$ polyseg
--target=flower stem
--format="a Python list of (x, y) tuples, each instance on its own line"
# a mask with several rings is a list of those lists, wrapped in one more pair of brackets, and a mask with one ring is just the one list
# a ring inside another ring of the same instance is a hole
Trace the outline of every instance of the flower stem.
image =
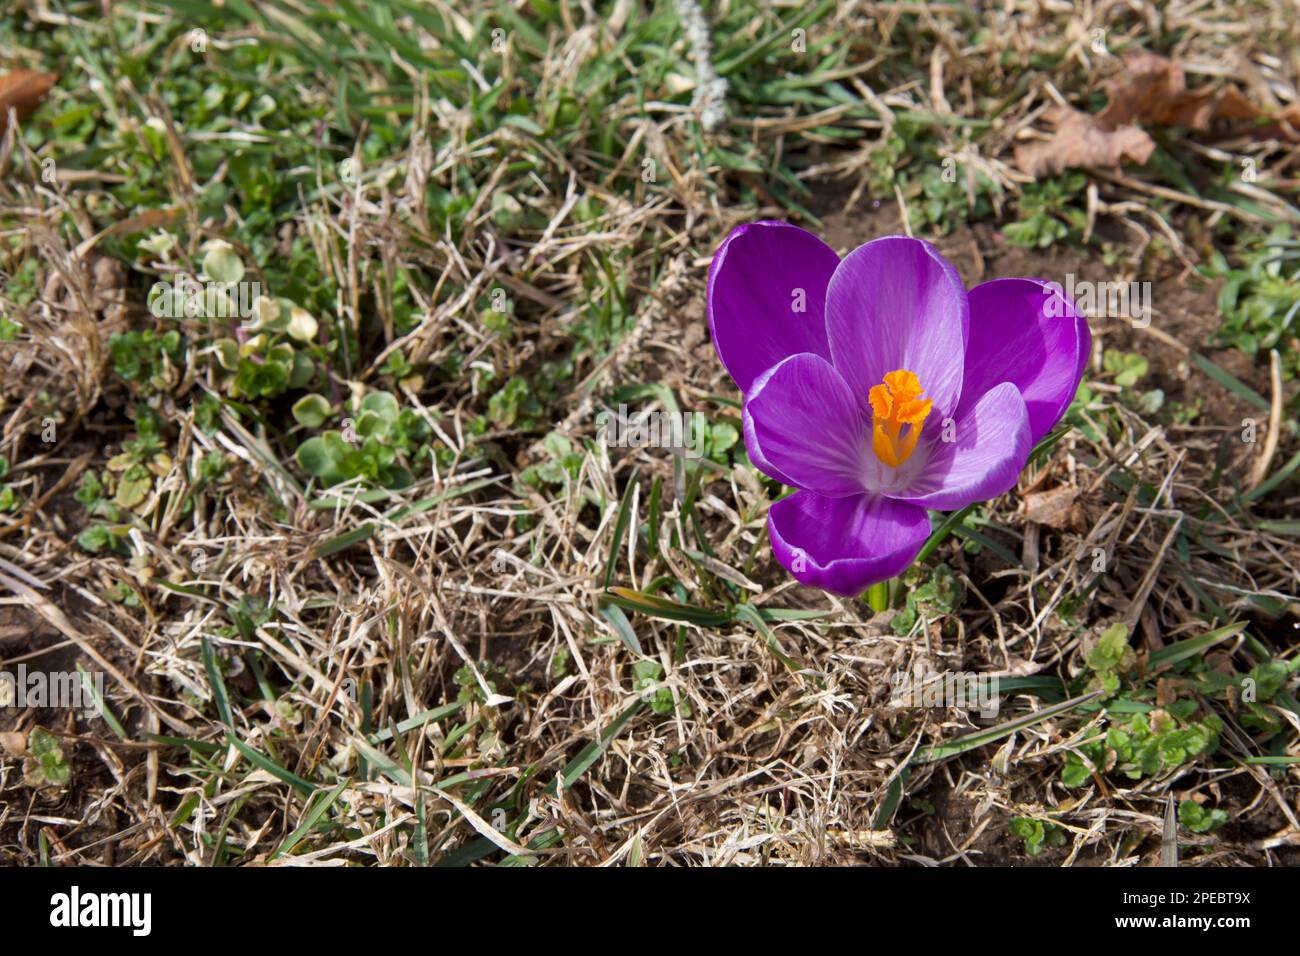
[(889, 586), (890, 582), (886, 580), (874, 584), (869, 587), (866, 595), (869, 605), (875, 613), (889, 609)]

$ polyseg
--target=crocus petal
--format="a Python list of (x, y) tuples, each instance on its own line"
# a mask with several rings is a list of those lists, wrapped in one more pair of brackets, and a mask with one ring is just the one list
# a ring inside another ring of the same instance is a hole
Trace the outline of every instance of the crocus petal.
[(751, 459), (761, 470), (785, 484), (832, 497), (855, 495), (864, 491), (863, 477), (868, 460), (870, 427), (864, 403), (858, 402), (836, 369), (822, 357), (807, 352), (787, 358), (758, 378), (745, 401), (742, 417), (745, 440)]
[(806, 492), (798, 492), (773, 504), (769, 511), (769, 532), (775, 557), (802, 584), (848, 596), (856, 596), (872, 584), (896, 576), (908, 567), (926, 540), (931, 529), (925, 508), (872, 494), (838, 498), (829, 498)]
[(785, 223), (764, 221), (740, 226), (731, 233), (714, 255), (708, 279), (707, 296), (709, 326), (719, 358), (742, 392), (747, 393), (758, 376), (790, 355), (807, 352), (829, 358), (824, 319), (826, 292), (831, 277), (840, 261), (834, 250), (808, 231)]
[(916, 374), (939, 419), (952, 414), (961, 394), (969, 309), (961, 277), (929, 242), (900, 236), (889, 236), (864, 244), (845, 257), (832, 276), (827, 294), (826, 317), (831, 359), (857, 396), (865, 400), (872, 387), (881, 384), (886, 374), (902, 369)]
[(1017, 386), (1027, 407), (1030, 424), (1031, 443), (1037, 444), (1061, 418), (1075, 395), (1092, 342), (1087, 323), (1057, 284), (1035, 279), (1009, 278), (986, 282), (969, 290), (970, 320), (962, 394), (955, 420), (976, 404), (989, 389), (1005, 381)]
[(927, 443), (925, 460), (904, 489), (885, 492), (892, 497), (937, 510), (957, 509), (971, 503), (996, 497), (1014, 486), (1032, 448), (1029, 419), (1025, 403), (1015, 385), (1005, 381), (989, 390), (965, 415), (953, 421), (951, 430), (946, 429)]

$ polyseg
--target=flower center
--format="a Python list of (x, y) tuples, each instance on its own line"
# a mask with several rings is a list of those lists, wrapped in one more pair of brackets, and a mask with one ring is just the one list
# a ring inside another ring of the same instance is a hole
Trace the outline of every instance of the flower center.
[(901, 369), (885, 374), (883, 383), (870, 388), (869, 399), (873, 412), (873, 449), (879, 460), (890, 467), (897, 468), (910, 457), (915, 449), (924, 422), (932, 409), (932, 400), (920, 398), (923, 392), (917, 374)]

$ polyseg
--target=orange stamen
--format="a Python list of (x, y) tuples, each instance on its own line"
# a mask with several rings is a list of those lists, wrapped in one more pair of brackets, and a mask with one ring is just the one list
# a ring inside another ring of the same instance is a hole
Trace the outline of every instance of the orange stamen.
[[(869, 399), (873, 412), (873, 450), (880, 461), (896, 469), (910, 457), (915, 449), (924, 422), (932, 408), (932, 400), (920, 398), (923, 392), (918, 378), (913, 372), (901, 369), (885, 374), (883, 384), (870, 388)], [(903, 425), (909, 426), (907, 432), (903, 434)]]

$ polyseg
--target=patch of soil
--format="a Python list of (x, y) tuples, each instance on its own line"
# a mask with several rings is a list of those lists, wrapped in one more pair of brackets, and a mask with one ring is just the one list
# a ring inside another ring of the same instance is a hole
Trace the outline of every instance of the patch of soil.
[[(1028, 857), (1008, 831), (1009, 816), (999, 809), (983, 808), (969, 794), (955, 794), (948, 786), (932, 782), (919, 796), (930, 804), (910, 819), (905, 815), (899, 822), (900, 833), (917, 841), (916, 850), (933, 859), (945, 859), (962, 848), (976, 866), (1037, 866), (1048, 862), (1041, 857)], [(978, 831), (978, 835), (967, 846), (967, 840)], [(904, 805), (904, 812), (919, 807)]]
[[(0, 671), (17, 675), (19, 664), (25, 664), (27, 671), (62, 672), (75, 670), (76, 663), (81, 657), (76, 646), (58, 646), (64, 642), (62, 636), (38, 615), (25, 607), (13, 605), (0, 605)], [(10, 731), (52, 719), (57, 712), (46, 709), (30, 710), (11, 705), (0, 707), (0, 731)], [(83, 660), (83, 666), (93, 666), (90, 661)]]
[[(97, 806), (98, 796), (119, 783), (89, 740), (115, 740), (104, 721), (87, 711), (62, 707), (0, 706), (0, 732), (28, 732), (39, 726), (57, 734), (73, 779), (65, 789), (33, 789), (24, 783), (22, 758), (0, 751), (0, 762), (5, 763), (6, 788), (0, 794), (0, 805), (8, 803), (16, 810), (0, 827), (0, 866), (30, 861), (37, 832), (25, 812), (29, 810), (85, 821), (80, 826), (60, 833), (63, 849), (94, 844), (112, 835), (120, 827), (115, 808)], [(0, 604), (0, 670), (18, 676), (20, 666), (29, 674), (36, 672), (68, 674), (76, 671), (78, 663), (90, 674), (99, 670), (99, 666), (35, 611), (23, 606)], [(83, 596), (57, 583), (44, 595), (65, 613), (74, 626), (97, 612)], [(133, 736), (142, 731), (142, 711), (120, 697), (111, 678), (105, 675), (104, 690), (107, 703)], [(99, 650), (126, 673), (132, 673), (134, 663), (118, 643), (99, 641)], [(127, 770), (146, 759), (143, 750), (115, 750), (122, 767)], [(112, 844), (85, 858), (111, 864), (116, 850)], [(141, 777), (132, 786), (144, 786)]]

